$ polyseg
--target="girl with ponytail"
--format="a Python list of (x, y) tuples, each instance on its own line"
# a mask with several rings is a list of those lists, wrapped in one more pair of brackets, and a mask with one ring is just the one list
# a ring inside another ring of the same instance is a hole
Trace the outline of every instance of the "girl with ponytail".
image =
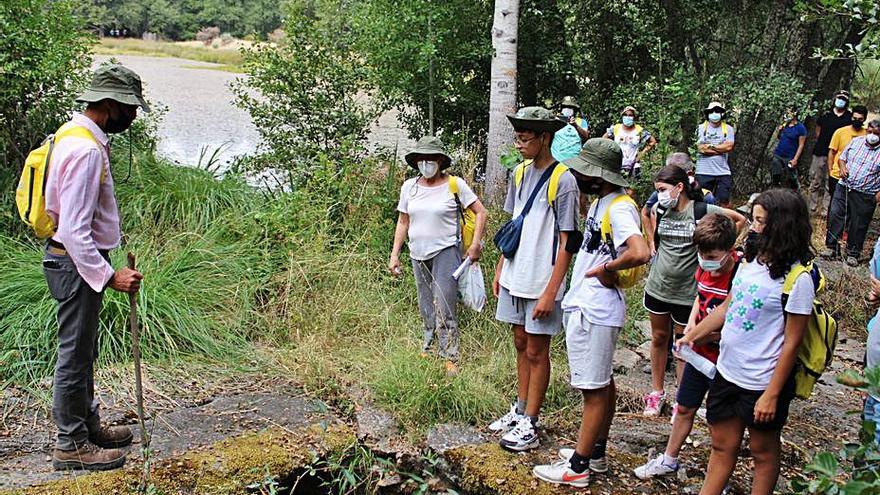
[[(689, 318), (697, 290), (695, 275), (698, 264), (697, 250), (693, 242), (693, 235), (697, 222), (707, 214), (716, 213), (723, 214), (735, 222), (738, 233), (745, 225), (745, 218), (737, 212), (704, 203), (702, 191), (690, 182), (688, 175), (681, 167), (670, 165), (660, 169), (655, 178), (655, 187), (658, 192), (658, 202), (654, 207), (655, 231), (646, 234), (654, 237), (655, 257), (645, 287), (644, 306), (649, 313), (652, 332), (651, 363), (652, 391), (645, 396), (645, 416), (658, 416), (661, 412), (665, 401), (664, 380), (670, 342), (674, 330), (676, 335), (682, 335)], [(683, 366), (679, 366), (676, 375), (678, 381)]]

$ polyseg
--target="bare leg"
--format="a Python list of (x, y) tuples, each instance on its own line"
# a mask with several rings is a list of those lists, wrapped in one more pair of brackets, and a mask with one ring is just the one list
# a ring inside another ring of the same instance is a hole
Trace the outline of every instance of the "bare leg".
[(732, 417), (711, 425), (712, 448), (705, 481), (699, 495), (720, 495), (729, 479), (735, 467), (741, 442), (745, 428), (745, 424), (740, 418)]
[(670, 315), (660, 315), (649, 313), (652, 330), (651, 363), (653, 391), (664, 391), (664, 386), (665, 370), (667, 363), (672, 321)]
[(578, 440), (576, 446), (576, 451), (580, 456), (589, 457), (592, 453), (595, 444), (605, 430), (607, 419), (610, 415), (608, 410), (611, 397), (612, 385), (600, 389), (594, 390), (582, 390), (583, 400), (583, 407), (582, 420), (578, 434)]
[(523, 401), (527, 400), (528, 394), (530, 373), (528, 361), (526, 357), (527, 337), (524, 326), (516, 325), (512, 325), (514, 344), (517, 354), (518, 399)]
[(608, 402), (609, 406), (606, 412), (605, 421), (598, 437), (599, 440), (607, 440), (610, 434), (610, 430), (616, 410), (617, 393), (616, 384), (612, 377), (608, 390), (610, 388)]
[(693, 426), (695, 413), (695, 409), (678, 405), (676, 414), (665, 452), (666, 456), (677, 458), (683, 445)]
[[(681, 378), (683, 373), (685, 362), (680, 359), (676, 359), (676, 367), (675, 382), (677, 387), (681, 382)], [(684, 333), (684, 326), (676, 324), (674, 323), (673, 334), (676, 338)]]
[(780, 463), (781, 444), (779, 431), (764, 431), (750, 428), (750, 446), (754, 461), (754, 476), (752, 486), (752, 495), (768, 495), (772, 494), (777, 482), (780, 468)]
[(545, 397), (546, 391), (549, 385), (551, 366), (549, 357), (551, 336), (547, 335), (527, 335), (526, 359), (529, 367), (528, 388), (526, 411), (526, 416), (538, 416)]

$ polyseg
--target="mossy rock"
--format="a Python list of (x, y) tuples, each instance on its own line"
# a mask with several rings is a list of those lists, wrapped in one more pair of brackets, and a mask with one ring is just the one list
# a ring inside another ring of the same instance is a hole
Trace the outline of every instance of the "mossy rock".
[(551, 495), (563, 493), (571, 493), (545, 483), (540, 483), (532, 474), (529, 468), (515, 455), (505, 451), (495, 442), (478, 445), (466, 446), (445, 451), (444, 456), (452, 469), (459, 478), (459, 484), (462, 492), (477, 495)]
[[(356, 442), (356, 435), (347, 425), (335, 425), (324, 429), (315, 425), (292, 432), (274, 428), (221, 441), (204, 450), (157, 462), (151, 468), (151, 483), (155, 488), (155, 493), (170, 494), (205, 494), (220, 495), (244, 493), (248, 485), (264, 481), (268, 477), (282, 477), (331, 454), (344, 451)], [(80, 495), (84, 494), (107, 495), (135, 494), (142, 475), (142, 464), (129, 464), (125, 469), (84, 475), (2, 494), (41, 495)]]

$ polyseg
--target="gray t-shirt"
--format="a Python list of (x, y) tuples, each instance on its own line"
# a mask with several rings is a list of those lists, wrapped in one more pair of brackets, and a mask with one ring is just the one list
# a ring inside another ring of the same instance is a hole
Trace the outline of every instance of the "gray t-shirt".
[[(697, 144), (708, 144), (719, 145), (725, 142), (735, 142), (735, 127), (729, 124), (723, 123), (717, 127), (713, 127), (711, 124), (701, 123), (696, 130), (696, 140)], [(731, 172), (728, 161), (728, 153), (720, 155), (706, 156), (698, 154), (696, 165), (696, 173), (701, 175), (720, 176), (731, 175)]]
[[(695, 275), (698, 264), (696, 247), (693, 243), (693, 235), (695, 228), (694, 202), (690, 201), (684, 211), (668, 210), (659, 221), (658, 228), (659, 243), (655, 260), (649, 274), (645, 289), (648, 294), (657, 299), (671, 304), (692, 306), (697, 293), (697, 286)], [(707, 214), (723, 213), (723, 209), (714, 205), (707, 205)]]
[[(576, 230), (579, 207), (579, 196), (575, 177), (570, 173), (565, 173), (560, 176), (556, 198), (554, 204), (556, 211), (554, 227), (554, 213), (548, 203), (547, 190), (549, 186), (549, 180), (543, 185), (536, 198), (529, 213), (525, 217), (519, 246), (513, 259), (505, 259), (499, 283), (514, 296), (529, 299), (536, 299), (540, 297), (550, 279), (553, 270), (554, 244), (559, 248), (559, 242), (553, 242), (559, 231), (572, 231)], [(545, 169), (537, 170), (532, 166), (528, 166), (525, 170), (521, 185), (517, 189), (514, 179), (510, 179), (504, 210), (514, 216), (518, 216)], [(557, 294), (557, 300), (561, 300), (566, 291), (566, 283), (564, 279)]]

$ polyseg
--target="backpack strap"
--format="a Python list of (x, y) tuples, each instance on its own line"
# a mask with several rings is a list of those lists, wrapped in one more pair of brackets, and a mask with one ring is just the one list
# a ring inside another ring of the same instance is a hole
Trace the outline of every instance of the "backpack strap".
[(557, 163), (550, 178), (548, 186), (548, 204), (553, 208), (555, 214), (555, 200), (557, 196), (559, 182), (562, 175), (570, 169), (563, 164)]
[(458, 177), (450, 174), (448, 181), (448, 185), (450, 193), (452, 194), (457, 206), (460, 215), (463, 222), (465, 215), (463, 206), (460, 200), (459, 191), (458, 181)]
[[(726, 140), (728, 133), (728, 125), (725, 121), (721, 121), (721, 126), (722, 134), (725, 140)], [(709, 123), (708, 121), (704, 121), (702, 125), (703, 129), (703, 136), (701, 137), (705, 138), (706, 135), (708, 130)]]
[(789, 297), (799, 276), (804, 273), (809, 273), (814, 286), (814, 290), (817, 295), (825, 288), (825, 279), (818, 267), (819, 266), (809, 261), (807, 264), (797, 263), (793, 264), (784, 281), (783, 286), (782, 303), (783, 313)]
[(638, 210), (638, 206), (635, 202), (629, 195), (624, 193), (611, 201), (603, 215), (600, 224), (600, 234), (610, 249), (612, 254), (612, 258), (617, 258), (617, 250), (613, 240), (613, 235), (611, 219), (611, 210), (614, 205), (620, 202), (626, 202), (630, 204)]
[(664, 217), (668, 210), (660, 205), (659, 202), (654, 204), (656, 209), (655, 217), (653, 237), (654, 243), (654, 250), (658, 249), (659, 245), (659, 227), (661, 219)]
[(694, 215), (695, 223), (699, 222), (703, 217), (705, 217), (708, 211), (708, 204), (704, 201), (694, 201)]

